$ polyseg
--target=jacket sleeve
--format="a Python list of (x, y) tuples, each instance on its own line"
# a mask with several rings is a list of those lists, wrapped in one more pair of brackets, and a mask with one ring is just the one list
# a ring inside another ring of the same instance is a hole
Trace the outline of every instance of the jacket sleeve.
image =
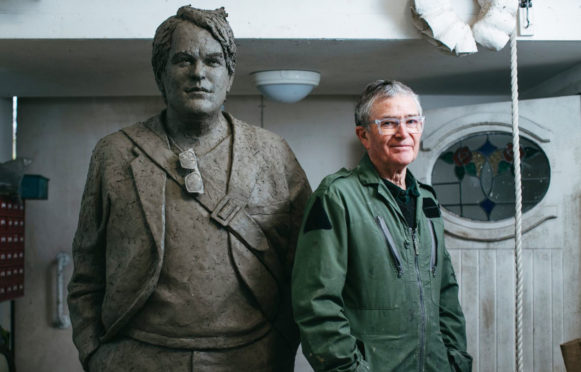
[(317, 192), (310, 198), (299, 237), (292, 280), (292, 294), (294, 315), (300, 331), (303, 352), (315, 371), (368, 371), (368, 367), (356, 345), (356, 339), (351, 335), (349, 322), (344, 313), (342, 293), (346, 277), (348, 254), (346, 212), (339, 200), (326, 194)]
[(467, 348), (465, 324), (465, 320), (458, 298), (458, 285), (450, 256), (444, 247), (444, 256), (442, 272), (442, 282), (440, 294), (440, 327), (444, 343), (447, 348), (449, 362), (454, 371), (463, 372), (470, 372), (472, 369), (472, 358), (467, 352)]
[(92, 156), (82, 201), (77, 230), (74, 238), (72, 251), (74, 264), (73, 274), (68, 286), (68, 302), (73, 331), (73, 340), (79, 352), (79, 357), (86, 370), (89, 357), (99, 346), (99, 337), (104, 332), (101, 320), (101, 306), (105, 288), (105, 232), (107, 221), (108, 208), (102, 185), (102, 171), (104, 159), (104, 147), (102, 139), (95, 149)]

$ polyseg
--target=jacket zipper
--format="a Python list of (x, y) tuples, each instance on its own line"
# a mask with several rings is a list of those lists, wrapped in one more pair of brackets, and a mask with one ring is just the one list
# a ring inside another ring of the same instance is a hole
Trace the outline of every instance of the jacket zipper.
[(432, 221), (428, 219), (428, 226), (430, 230), (431, 244), (431, 255), (430, 264), (432, 276), (435, 277), (438, 260), (437, 253), (437, 244), (434, 226)]
[(416, 228), (409, 228), (411, 233), (413, 246), (415, 255), (414, 259), (420, 298), (421, 322), (420, 342), (419, 359), (419, 371), (422, 372), (424, 369), (425, 340), (426, 324), (426, 320), (425, 307), (424, 300), (423, 287), (420, 274), (419, 265), (419, 253), (416, 238)]
[(401, 258), (397, 250), (392, 236), (385, 222), (381, 216), (377, 216), (376, 221), (382, 231), (383, 235), (386, 240), (389, 250), (394, 261), (397, 271), (399, 277), (401, 277), (403, 273), (403, 269), (402, 262)]

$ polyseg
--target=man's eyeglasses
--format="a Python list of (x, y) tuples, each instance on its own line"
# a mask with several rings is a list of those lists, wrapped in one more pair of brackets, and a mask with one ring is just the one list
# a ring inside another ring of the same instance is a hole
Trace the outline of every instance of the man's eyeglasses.
[(377, 125), (379, 133), (382, 135), (390, 135), (396, 133), (400, 125), (404, 126), (407, 132), (412, 133), (419, 133), (423, 130), (423, 126), (425, 118), (426, 117), (417, 115), (418, 116), (409, 116), (401, 118), (391, 117), (384, 118), (380, 119), (376, 119), (372, 122)]

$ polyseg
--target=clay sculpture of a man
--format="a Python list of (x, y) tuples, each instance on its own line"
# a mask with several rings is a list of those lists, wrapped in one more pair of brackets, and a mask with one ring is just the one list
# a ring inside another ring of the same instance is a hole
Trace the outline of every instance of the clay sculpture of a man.
[(297, 232), (310, 189), (304, 173), (286, 142), (275, 134), (239, 121), (221, 109), (232, 83), (235, 67), (236, 45), (223, 8), (210, 11), (185, 6), (159, 26), (154, 38), (152, 62), (156, 80), (168, 107), (158, 115), (100, 139), (93, 152), (82, 202), (78, 227), (73, 244), (74, 270), (69, 287), (69, 305), (74, 338), (84, 369), (94, 371), (292, 371), (298, 342), (298, 333), (291, 317), (289, 280)]

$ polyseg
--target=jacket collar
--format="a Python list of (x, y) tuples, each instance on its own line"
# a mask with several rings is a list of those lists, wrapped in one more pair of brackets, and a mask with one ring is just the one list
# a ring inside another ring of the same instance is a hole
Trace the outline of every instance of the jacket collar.
[(165, 148), (170, 148), (168, 138), (166, 132), (164, 128), (164, 123), (166, 115), (166, 110), (163, 110), (160, 114), (152, 117), (142, 124), (157, 136), (148, 140), (154, 141), (158, 141), (158, 144), (163, 144)]
[(371, 161), (368, 154), (366, 153), (361, 159), (356, 169), (359, 176), (360, 181), (365, 185), (376, 185), (382, 183), (382, 180), (377, 171), (375, 167)]
[[(357, 173), (360, 181), (363, 185), (373, 187), (381, 198), (403, 219), (405, 219), (394, 197), (385, 184), (370, 159), (366, 152), (355, 169)], [(422, 198), (418, 196), (416, 206), (416, 222), (418, 222), (422, 206)], [(412, 176), (413, 187), (419, 190), (418, 180)], [(406, 172), (411, 172), (408, 168)]]
[[(366, 153), (361, 159), (356, 169), (359, 176), (360, 181), (365, 185), (374, 185), (383, 184), (383, 180), (379, 175), (375, 167), (371, 161), (368, 154)], [(407, 173), (408, 171), (412, 177), (411, 178), (413, 185), (412, 187), (416, 190), (419, 190), (419, 186), (417, 181), (409, 169), (407, 169)]]

